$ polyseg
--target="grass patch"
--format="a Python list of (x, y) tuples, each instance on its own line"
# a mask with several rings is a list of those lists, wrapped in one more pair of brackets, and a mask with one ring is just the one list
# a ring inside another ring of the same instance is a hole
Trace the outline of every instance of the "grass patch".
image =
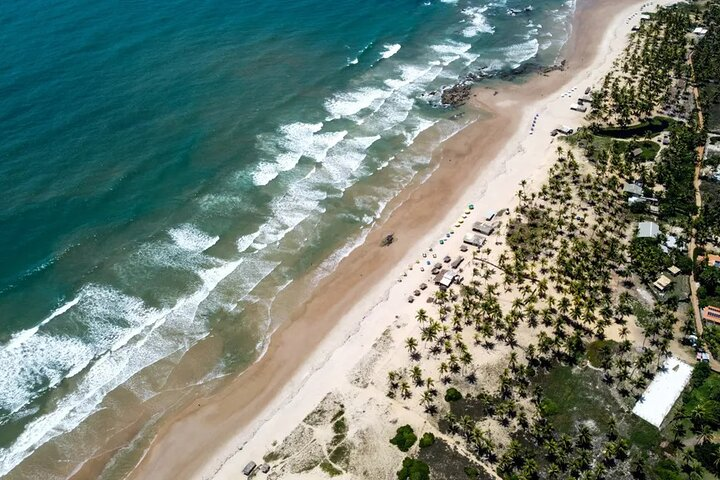
[(340, 476), (343, 472), (344, 471), (338, 469), (333, 465), (327, 461), (323, 461), (320, 465), (320, 469), (324, 471), (326, 473), (331, 477)]
[(638, 325), (644, 328), (648, 326), (652, 318), (652, 312), (646, 306), (634, 297), (629, 302), (632, 309), (632, 314), (636, 317)]
[(335, 446), (341, 443), (347, 436), (348, 428), (344, 417), (342, 417), (333, 422), (333, 429), (334, 435), (331, 441), (331, 445)]
[(588, 344), (586, 354), (589, 361), (592, 366), (598, 368), (605, 368), (603, 365), (608, 361), (617, 350), (619, 344), (612, 340), (598, 340)]
[(344, 414), (345, 413), (343, 404), (340, 408), (339, 410), (333, 417), (331, 421), (331, 423), (334, 423), (338, 421)]
[(631, 443), (646, 451), (656, 449), (660, 441), (660, 434), (653, 426), (629, 412), (626, 413), (613, 395), (609, 387), (603, 382), (601, 373), (590, 369), (574, 369), (568, 366), (556, 366), (546, 374), (537, 377), (538, 384), (543, 388), (548, 418), (560, 433), (575, 434), (577, 424), (589, 421), (593, 423), (601, 434), (606, 434), (608, 429), (608, 419), (614, 417), (621, 435), (626, 436)]
[[(436, 438), (434, 443), (430, 447), (423, 448), (418, 451), (418, 458), (429, 465), (431, 473), (432, 480), (461, 480), (467, 478), (471, 478), (477, 480), (491, 480), (492, 477), (474, 461), (466, 457), (452, 448), (442, 438)], [(468, 471), (473, 472), (474, 476), (469, 476)]]
[(350, 448), (347, 443), (343, 443), (333, 450), (328, 456), (328, 458), (333, 464), (343, 466), (347, 469), (350, 452)]

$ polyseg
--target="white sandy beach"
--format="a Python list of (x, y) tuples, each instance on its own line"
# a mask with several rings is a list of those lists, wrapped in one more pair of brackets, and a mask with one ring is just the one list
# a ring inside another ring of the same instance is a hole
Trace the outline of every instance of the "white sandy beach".
[[(393, 354), (405, 355), (403, 345), (395, 344), (394, 352), (372, 352), (373, 343), (391, 326), (395, 326), (393, 337), (404, 338), (417, 328), (414, 319), (415, 311), (423, 306), (426, 294), (416, 298), (416, 303), (408, 304), (408, 298), (421, 282), (429, 283), (430, 268), (419, 269), (427, 259), (434, 263), (448, 255), (456, 257), (464, 234), (470, 231), (473, 222), (482, 220), (487, 212), (514, 206), (518, 186), (524, 179), (531, 187), (542, 182), (555, 158), (558, 141), (549, 133), (561, 124), (575, 128), (582, 123), (583, 114), (569, 108), (586, 89), (597, 84), (610, 69), (614, 60), (623, 50), (632, 27), (640, 23), (640, 2), (620, 11), (611, 21), (592, 63), (571, 76), (554, 93), (536, 101), (524, 104), (508, 91), (501, 92), (496, 99), (497, 108), (522, 109), (521, 125), (496, 157), (464, 192), (461, 198), (453, 205), (437, 206), (446, 212), (441, 222), (408, 249), (401, 262), (388, 269), (383, 279), (344, 315), (291, 380), (252, 423), (240, 431), (220, 450), (209, 452), (202, 468), (194, 474), (195, 478), (235, 479), (240, 477), (244, 465), (252, 460), (262, 464), (262, 458), (273, 446), (273, 442), (280, 442), (332, 391), (354, 392), (350, 380), (361, 359), (376, 374)], [(375, 390), (363, 395), (355, 395), (353, 409), (363, 411), (363, 404), (375, 401), (373, 394), (383, 394)], [(653, 10), (659, 4), (669, 4), (674, 2), (668, 0), (642, 4), (642, 10)], [(467, 209), (469, 203), (475, 207), (459, 227), (454, 226)], [(479, 104), (492, 92), (480, 90), (473, 100)], [(581, 42), (583, 32), (575, 32)], [(312, 472), (299, 477), (312, 478)], [(531, 126), (536, 117), (536, 124), (531, 134)], [(438, 242), (441, 238), (446, 239), (444, 246)]]

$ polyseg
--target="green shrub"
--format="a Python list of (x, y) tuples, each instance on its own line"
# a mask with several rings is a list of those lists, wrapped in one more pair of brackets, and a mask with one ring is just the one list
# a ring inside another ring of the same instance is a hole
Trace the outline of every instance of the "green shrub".
[(429, 480), (430, 476), (429, 471), (429, 466), (425, 463), (419, 460), (406, 457), (403, 461), (401, 470), (397, 472), (397, 476), (398, 480)]
[(330, 463), (328, 461), (324, 461), (320, 464), (320, 468), (331, 477), (340, 476), (343, 472), (335, 467)]
[(681, 480), (684, 478), (680, 471), (680, 470), (676, 463), (670, 459), (664, 459), (659, 461), (656, 467), (654, 472), (659, 479), (664, 480)]
[(391, 438), (390, 443), (395, 445), (403, 452), (407, 452), (414, 444), (418, 440), (412, 429), (409, 425), (406, 425), (398, 428), (395, 437)]
[(464, 468), (464, 471), (468, 478), (474, 480), (478, 478), (480, 473), (477, 468), (470, 466)]
[(447, 391), (444, 398), (448, 402), (452, 402), (457, 401), (462, 399), (462, 395), (458, 390), (453, 387), (450, 387)]
[(696, 445), (694, 449), (695, 453), (695, 456), (698, 460), (707, 470), (716, 475), (720, 474), (720, 470), (714, 461), (720, 456), (720, 444), (708, 442), (705, 443)]
[(419, 442), (419, 447), (421, 448), (425, 448), (430, 446), (434, 443), (435, 439), (434, 435), (430, 432), (425, 432), (427, 433), (424, 433)]

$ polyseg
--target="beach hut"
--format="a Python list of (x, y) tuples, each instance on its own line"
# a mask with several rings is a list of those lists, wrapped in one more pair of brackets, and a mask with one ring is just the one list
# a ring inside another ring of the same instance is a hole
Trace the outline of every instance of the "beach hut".
[(572, 103), (574, 104), (570, 105), (570, 110), (574, 110), (577, 112), (581, 112), (583, 113), (587, 112), (587, 108), (585, 105), (581, 105), (577, 103)]
[(420, 290), (424, 290), (428, 287), (426, 283), (421, 283), (419, 286)]
[(409, 296), (408, 299), (408, 303), (412, 303), (414, 302), (414, 298), (413, 296)]
[(443, 275), (440, 281), (438, 282), (441, 289), (445, 289), (449, 288), (452, 284), (457, 274), (454, 270), (447, 270)]
[(487, 236), (491, 235), (494, 231), (496, 225), (488, 223), (480, 222), (475, 222), (473, 226), (473, 230)]
[(262, 464), (259, 468), (262, 473), (268, 473), (270, 469), (270, 465), (266, 464)]
[(485, 241), (485, 239), (481, 237), (482, 236), (472, 233), (468, 233), (464, 236), (463, 241), (464, 243), (472, 245), (477, 247), (480, 248), (484, 245)]
[(632, 150), (631, 155), (635, 158), (639, 157), (643, 152), (642, 148), (639, 147)]
[(672, 284), (672, 280), (667, 277), (668, 276), (662, 275), (653, 283), (654, 287), (661, 292), (663, 292)]
[(677, 266), (673, 265), (669, 267), (667, 269), (670, 274), (674, 276), (677, 276), (681, 271)]
[(252, 474), (256, 467), (256, 463), (253, 461), (251, 461), (244, 467), (243, 472), (244, 475), (249, 476)]
[(591, 104), (592, 102), (592, 96), (591, 96), (587, 94), (580, 97), (579, 96), (578, 103), (581, 104)]
[(458, 256), (451, 264), (451, 266), (453, 269), (457, 269), (464, 260), (464, 259), (462, 256)]
[(460, 251), (463, 252), (467, 252), (468, 250), (468, 249), (467, 245), (464, 244), (460, 246)]

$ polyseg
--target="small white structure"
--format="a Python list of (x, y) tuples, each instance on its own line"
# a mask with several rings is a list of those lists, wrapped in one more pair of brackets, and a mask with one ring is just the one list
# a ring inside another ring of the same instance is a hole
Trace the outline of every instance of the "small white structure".
[(656, 223), (648, 221), (638, 222), (638, 232), (637, 236), (640, 238), (656, 238), (660, 232), (659, 226)]
[(643, 194), (643, 187), (634, 183), (625, 183), (623, 189), (623, 193), (636, 196), (642, 196)]
[(692, 374), (692, 367), (674, 357), (669, 357), (663, 364), (664, 371), (658, 372), (655, 377), (633, 409), (633, 413), (659, 428), (667, 415), (689, 381)]
[(585, 112), (587, 111), (587, 107), (576, 103), (571, 105), (570, 109), (576, 111), (581, 112)]
[(448, 270), (443, 276), (439, 282), (438, 282), (440, 286), (446, 289), (450, 287), (455, 279), (456, 275), (457, 277), (457, 272), (454, 270)]
[(464, 243), (475, 246), (479, 248), (483, 246), (485, 242), (485, 239), (479, 235), (472, 233), (468, 233), (464, 236), (463, 241)]
[(707, 34), (709, 29), (701, 27), (696, 27), (693, 31), (692, 33), (699, 36), (703, 36)]

